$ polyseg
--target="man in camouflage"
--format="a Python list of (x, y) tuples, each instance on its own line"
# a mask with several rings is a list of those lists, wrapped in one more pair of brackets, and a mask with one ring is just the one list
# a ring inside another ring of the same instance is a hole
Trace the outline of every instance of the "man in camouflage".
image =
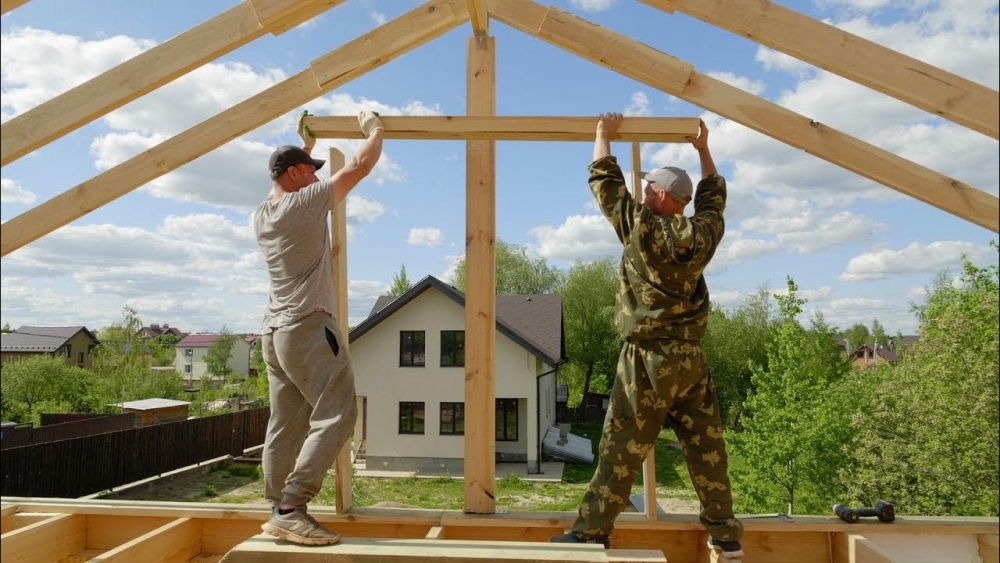
[(589, 180), (594, 197), (624, 246), (616, 304), (615, 324), (624, 340), (600, 444), (598, 467), (581, 502), (578, 517), (570, 533), (552, 538), (555, 542), (600, 543), (606, 545), (616, 517), (626, 507), (633, 482), (666, 419), (674, 430), (683, 449), (689, 472), (702, 506), (700, 519), (709, 534), (713, 562), (740, 563), (742, 526), (734, 517), (726, 451), (718, 403), (701, 344), (709, 314), (709, 294), (703, 274), (724, 233), (725, 179), (718, 175), (707, 144), (708, 130), (702, 121), (698, 137), (687, 138), (698, 152), (703, 176), (694, 198), (694, 215), (688, 219), (682, 213), (692, 194), (691, 180), (683, 170), (671, 167), (641, 174), (647, 182), (641, 204), (630, 195), (622, 171), (610, 150), (610, 141), (615, 138), (623, 116), (613, 113), (599, 116)]

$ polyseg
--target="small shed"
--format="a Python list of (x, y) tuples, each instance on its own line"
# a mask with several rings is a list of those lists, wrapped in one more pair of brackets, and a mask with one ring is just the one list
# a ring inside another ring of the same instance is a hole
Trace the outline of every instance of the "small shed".
[(152, 398), (115, 404), (111, 405), (121, 408), (123, 413), (136, 413), (135, 422), (135, 427), (144, 427), (159, 424), (187, 420), (190, 402), (177, 400), (158, 398)]

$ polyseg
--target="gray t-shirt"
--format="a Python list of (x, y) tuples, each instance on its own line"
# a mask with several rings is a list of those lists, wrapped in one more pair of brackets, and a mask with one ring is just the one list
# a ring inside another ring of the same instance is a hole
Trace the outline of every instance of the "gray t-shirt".
[(333, 315), (335, 306), (330, 244), (326, 217), (332, 204), (332, 183), (328, 178), (310, 185), (294, 193), (287, 194), (275, 205), (268, 198), (260, 204), (253, 216), (254, 231), (269, 274), (269, 300), (263, 319), (262, 332), (266, 333), (294, 322), (315, 311), (321, 309)]

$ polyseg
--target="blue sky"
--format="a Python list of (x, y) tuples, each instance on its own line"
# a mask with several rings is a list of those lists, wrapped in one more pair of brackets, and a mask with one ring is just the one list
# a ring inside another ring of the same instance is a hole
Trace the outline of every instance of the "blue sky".
[[(876, 318), (891, 332), (913, 333), (917, 324), (909, 309), (940, 270), (958, 273), (963, 252), (980, 264), (997, 263), (993, 233), (493, 21), (490, 33), (497, 38), (497, 114), (591, 116), (615, 110), (632, 116), (702, 117), (711, 128), (710, 147), (730, 187), (726, 234), (708, 274), (713, 300), (733, 308), (764, 284), (779, 291), (791, 275), (808, 301), (806, 316), (820, 310), (830, 324), (844, 328)], [(2, 258), (1, 320), (10, 324), (106, 326), (120, 318), (123, 304), (133, 305), (145, 323), (166, 323), (186, 331), (257, 331), (266, 299), (266, 279), (248, 217), (270, 188), (265, 165), (273, 146), (295, 142), (296, 110)], [(677, 12), (671, 15), (630, 0), (556, 0), (555, 5), (693, 64), (696, 69), (997, 196), (1000, 189), (999, 142)], [(309, 62), (420, 3), (415, 0), (350, 0), (284, 34), (265, 36), (2, 168), (2, 218), (3, 222), (308, 67)], [(388, 140), (378, 168), (348, 199), (350, 324), (360, 322), (403, 264), (414, 282), (428, 274), (447, 280), (464, 249), (464, 143)], [(4, 121), (237, 4), (233, 1), (169, 2), (33, 0), (1, 17), (0, 113)], [(586, 182), (591, 143), (497, 142), (497, 235), (567, 269), (574, 261), (619, 254), (612, 230), (595, 210)], [(818, 0), (780, 3), (996, 90), (1000, 81), (1000, 27), (996, 0)], [(389, 115), (464, 115), (466, 43), (472, 28), (467, 24), (303, 106), (318, 115), (353, 115), (365, 107)], [(677, 164), (699, 177), (696, 153), (687, 145), (643, 144), (643, 168)], [(333, 145), (350, 156), (357, 141), (319, 140), (316, 155)], [(611, 148), (628, 165), (629, 144), (616, 142)]]

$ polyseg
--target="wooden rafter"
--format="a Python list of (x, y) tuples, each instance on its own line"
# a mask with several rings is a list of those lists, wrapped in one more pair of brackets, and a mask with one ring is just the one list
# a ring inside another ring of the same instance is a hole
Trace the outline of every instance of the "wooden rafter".
[[(0, 125), (0, 165), (5, 165), (70, 132), (249, 42), (269, 32), (276, 33), (296, 25), (344, 0), (247, 0), (165, 42), (146, 51), (90, 80), (15, 117)], [(266, 23), (260, 22), (255, 7), (268, 17)]]
[(486, 5), (485, 0), (467, 0), (467, 7), (470, 17), (470, 21), (475, 36), (479, 37), (488, 34), (489, 28), (488, 11)]
[(763, 99), (693, 70), (682, 84), (671, 78), (685, 63), (634, 40), (593, 24), (557, 8), (547, 8), (529, 0), (490, 0), (491, 16), (495, 19), (582, 57), (713, 112), (870, 179), (995, 232), (1000, 232), (1000, 200), (996, 197)]
[(640, 0), (644, 3), (669, 13), (677, 10), (848, 79), (965, 126), (996, 139), (1000, 138), (1000, 94), (996, 91), (825, 23), (766, 0)]
[[(456, 0), (430, 0), (420, 6), (351, 41), (314, 62), (313, 66), (216, 115), (152, 148), (3, 223), (0, 227), (0, 255), (5, 255), (198, 157), (347, 82), (366, 71), (381, 65), (463, 23), (468, 16), (464, 4)], [(321, 71), (336, 73), (320, 81), (315, 71), (318, 66)]]
[(28, 2), (30, 0), (0, 0), (0, 14), (5, 14), (14, 9)]
[[(386, 116), (382, 118), (385, 127), (385, 139), (546, 141), (593, 141), (596, 117), (510, 116)], [(661, 118), (643, 117), (627, 119), (621, 124), (619, 141), (638, 142), (686, 142), (686, 136), (698, 135), (698, 118)], [(342, 138), (359, 139), (364, 136), (358, 129), (355, 117), (325, 117), (314, 116), (306, 118), (306, 123), (317, 138)]]

